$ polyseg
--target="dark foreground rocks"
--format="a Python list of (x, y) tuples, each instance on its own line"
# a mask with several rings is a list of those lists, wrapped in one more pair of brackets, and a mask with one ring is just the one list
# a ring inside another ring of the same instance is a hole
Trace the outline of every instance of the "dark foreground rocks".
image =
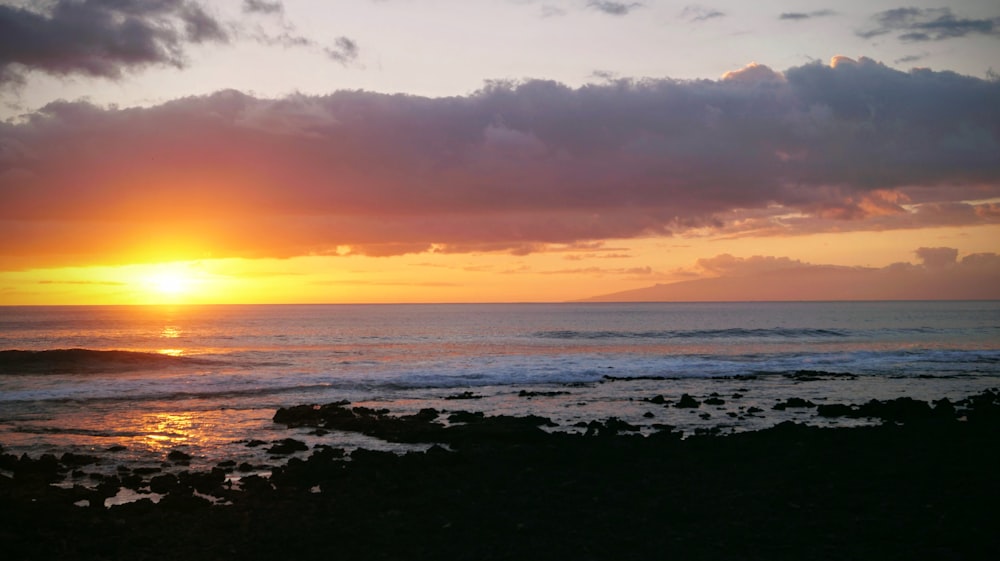
[[(959, 417), (917, 414), (913, 421), (850, 429), (817, 428), (788, 423), (763, 431), (719, 437), (697, 436), (682, 440), (668, 430), (645, 438), (610, 420), (589, 435), (549, 434), (532, 426), (469, 418), (480, 439), (467, 432), (446, 433), (426, 413), (409, 428), (449, 439), (447, 446), (405, 455), (359, 450), (347, 455), (338, 448), (319, 447), (274, 469), (270, 478), (248, 476), (239, 490), (226, 488), (218, 471), (199, 478), (154, 476), (157, 488), (169, 492), (158, 506), (146, 501), (109, 508), (73, 505), (86, 491), (49, 487), (62, 465), (56, 457), (32, 460), (3, 455), (5, 476), (0, 477), (0, 549), (4, 559), (607, 559), (999, 559), (998, 507), (1000, 503), (997, 394), (974, 403)], [(372, 431), (376, 416), (393, 425), (389, 414), (361, 412), (357, 427)], [(230, 504), (212, 506), (205, 496), (215, 496)], [(388, 433), (398, 436), (407, 432), (396, 425)]]

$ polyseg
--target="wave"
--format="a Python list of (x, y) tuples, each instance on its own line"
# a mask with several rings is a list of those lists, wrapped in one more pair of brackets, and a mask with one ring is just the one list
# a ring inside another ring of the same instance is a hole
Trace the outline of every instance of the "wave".
[(6, 375), (31, 374), (81, 374), (119, 372), (184, 365), (199, 365), (218, 364), (218, 361), (191, 357), (164, 355), (159, 353), (117, 350), (97, 350), (78, 348), (33, 351), (27, 350), (0, 350), (0, 374)]
[(852, 334), (848, 331), (835, 329), (779, 328), (758, 329), (744, 328), (729, 328), (725, 329), (624, 331), (598, 330), (589, 331), (575, 330), (559, 330), (536, 332), (531, 336), (546, 339), (574, 339), (587, 340), (610, 339), (709, 339), (732, 338), (839, 338), (848, 337)]

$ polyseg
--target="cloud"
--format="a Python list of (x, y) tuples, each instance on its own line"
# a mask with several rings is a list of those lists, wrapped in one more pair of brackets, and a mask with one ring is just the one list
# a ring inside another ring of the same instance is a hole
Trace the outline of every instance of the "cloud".
[(126, 72), (152, 65), (185, 66), (185, 46), (191, 43), (226, 42), (229, 36), (223, 25), (198, 3), (192, 0), (142, 2), (135, 0), (104, 1), (94, 0), (57, 0), (41, 4), (34, 9), (0, 4), (0, 86), (23, 83), (25, 72), (35, 71), (61, 76), (75, 74), (116, 79)]
[(779, 20), (796, 21), (800, 21), (817, 18), (826, 17), (837, 15), (837, 12), (829, 9), (822, 9), (809, 12), (790, 12), (780, 13)]
[(929, 53), (924, 52), (924, 53), (908, 55), (899, 58), (892, 61), (896, 64), (908, 63), (917, 62), (926, 58), (929, 56)]
[(279, 0), (272, 1), (264, 0), (244, 0), (242, 8), (245, 13), (276, 14), (282, 14), (284, 11), (284, 4)]
[(691, 22), (702, 22), (712, 19), (725, 17), (725, 13), (709, 7), (698, 5), (688, 5), (681, 11), (681, 17)]
[(337, 62), (346, 65), (356, 60), (359, 54), (359, 50), (356, 42), (346, 37), (341, 36), (335, 39), (334, 46), (324, 49), (328, 57)]
[(808, 263), (783, 257), (759, 256), (744, 258), (725, 255), (699, 260), (695, 267), (708, 275), (700, 278), (595, 297), (592, 301), (746, 301), (763, 300), (786, 301), (843, 300), (971, 300), (1000, 298), (1000, 255), (993, 253), (970, 254), (958, 261), (958, 250), (951, 248), (919, 248), (916, 253), (923, 264), (897, 263), (882, 268), (833, 266)]
[(958, 254), (958, 250), (954, 248), (942, 247), (921, 247), (914, 252), (922, 262), (923, 266), (931, 270), (940, 270), (956, 264)]
[(926, 70), (898, 71), (867, 59), (837, 58), (833, 65), (809, 64), (778, 72), (756, 64), (720, 80), (622, 80), (573, 88), (552, 81), (494, 82), (467, 96), (436, 98), (352, 91), (261, 100), (232, 90), (181, 99), (148, 108), (103, 108), (84, 102), (55, 102), (19, 121), (0, 124), (0, 239), (18, 241), (0, 245), (0, 267), (215, 256), (270, 257), (337, 254), (346, 245), (352, 254), (389, 255), (427, 251), (458, 252), (505, 251), (521, 255), (556, 245), (675, 234), (754, 235), (1000, 223), (1000, 82)]
[(598, 0), (591, 0), (588, 4), (588, 6), (607, 14), (618, 16), (627, 15), (633, 10), (644, 6), (644, 4), (637, 2), (624, 3), (624, 2)]
[(855, 33), (862, 38), (871, 38), (888, 34), (897, 34), (898, 39), (909, 42), (937, 41), (974, 35), (984, 35), (1000, 37), (1000, 18), (988, 18), (974, 19), (957, 17), (950, 8), (925, 8), (906, 7), (882, 11), (873, 16), (874, 26), (869, 29)]

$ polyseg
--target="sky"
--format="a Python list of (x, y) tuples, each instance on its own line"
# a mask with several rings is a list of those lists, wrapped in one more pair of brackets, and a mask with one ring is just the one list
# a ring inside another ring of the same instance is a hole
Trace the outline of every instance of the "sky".
[(681, 300), (942, 298), (1000, 298), (1000, 8), (995, 1), (711, 1), (358, 0), (339, 2), (296, 0), (0, 0), (0, 304), (108, 304), (572, 301), (610, 294)]

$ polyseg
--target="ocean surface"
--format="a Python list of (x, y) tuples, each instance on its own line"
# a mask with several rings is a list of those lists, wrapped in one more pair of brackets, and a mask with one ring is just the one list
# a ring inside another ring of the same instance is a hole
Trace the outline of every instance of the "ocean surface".
[[(337, 431), (322, 436), (273, 424), (271, 419), (277, 407), (345, 400), (406, 415), (428, 406), (445, 411), (482, 411), (488, 414), (543, 415), (559, 424), (554, 430), (581, 431), (577, 424), (616, 416), (650, 433), (656, 424), (670, 424), (687, 433), (715, 428), (724, 432), (760, 429), (786, 420), (843, 426), (865, 420), (821, 419), (809, 408), (774, 409), (773, 405), (794, 396), (818, 403), (855, 403), (906, 396), (925, 400), (962, 398), (1000, 385), (1000, 302), (862, 302), (854, 303), (529, 304), (210, 306), (138, 307), (0, 307), (0, 350), (84, 349), (59, 358), (54, 356), (26, 364), (13, 353), (0, 353), (0, 443), (7, 452), (32, 454), (72, 452), (108, 455), (106, 470), (121, 464), (160, 464), (171, 449), (193, 455), (192, 467), (207, 467), (225, 459), (267, 463), (266, 446), (248, 447), (248, 441), (294, 437), (313, 444), (400, 450), (409, 448)], [(714, 396), (717, 403), (687, 410), (669, 406), (686, 393), (701, 401)], [(143, 354), (96, 353), (112, 349)]]

